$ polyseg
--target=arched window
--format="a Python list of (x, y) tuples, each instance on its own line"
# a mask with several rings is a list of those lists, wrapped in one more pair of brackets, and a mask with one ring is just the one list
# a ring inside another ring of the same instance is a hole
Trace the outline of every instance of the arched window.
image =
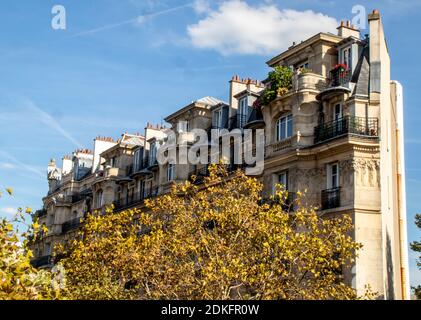
[(290, 115), (286, 115), (279, 118), (276, 124), (276, 140), (279, 141), (292, 137), (293, 131), (293, 119), (292, 114), (288, 114)]

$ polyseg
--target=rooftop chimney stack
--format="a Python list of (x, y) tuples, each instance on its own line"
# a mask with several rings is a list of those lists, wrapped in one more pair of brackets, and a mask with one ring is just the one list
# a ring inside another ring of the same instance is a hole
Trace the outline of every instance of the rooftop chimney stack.
[(341, 21), (341, 23), (339, 27), (337, 28), (338, 32), (338, 36), (345, 38), (352, 37), (354, 37), (360, 39), (360, 30), (356, 29), (356, 27), (352, 25), (351, 26), (351, 21), (347, 20), (349, 21)]

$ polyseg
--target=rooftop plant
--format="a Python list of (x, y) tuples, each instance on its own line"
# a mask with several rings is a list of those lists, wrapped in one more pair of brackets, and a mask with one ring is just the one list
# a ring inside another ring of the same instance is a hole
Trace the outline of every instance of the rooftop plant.
[(264, 105), (268, 105), (269, 103), (277, 98), (277, 96), (281, 96), (287, 93), (292, 87), (292, 80), (293, 72), (290, 68), (283, 66), (277, 66), (269, 73), (267, 78), (268, 84), (259, 98), (255, 101), (254, 107), (260, 107)]

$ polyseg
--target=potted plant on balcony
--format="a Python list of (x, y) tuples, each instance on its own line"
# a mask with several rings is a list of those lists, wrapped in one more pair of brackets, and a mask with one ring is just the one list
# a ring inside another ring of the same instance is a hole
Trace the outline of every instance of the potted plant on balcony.
[(349, 74), (349, 67), (345, 64), (341, 63), (336, 65), (335, 65), (333, 69), (330, 71), (331, 81), (333, 86), (344, 84), (348, 78)]
[(293, 72), (290, 68), (283, 66), (276, 66), (273, 71), (269, 72), (267, 80), (268, 85), (263, 91), (259, 98), (254, 102), (253, 107), (257, 108), (261, 108), (263, 105), (267, 105), (274, 100), (279, 96), (284, 96), (292, 87), (292, 82)]

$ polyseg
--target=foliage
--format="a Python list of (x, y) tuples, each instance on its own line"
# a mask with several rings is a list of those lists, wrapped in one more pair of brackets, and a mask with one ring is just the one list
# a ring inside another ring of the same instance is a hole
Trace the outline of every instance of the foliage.
[[(27, 248), (27, 240), (21, 242), (20, 239), (26, 237), (27, 233), (19, 234), (15, 229), (12, 223), (4, 219), (0, 219), (0, 300), (25, 300), (48, 299), (59, 297), (59, 289), (52, 287), (52, 276), (51, 272), (43, 270), (37, 270), (31, 266), (30, 261), (32, 255), (31, 251)], [(23, 217), (23, 210), (19, 209), (17, 213), (17, 217)], [(31, 229), (36, 232), (36, 226)]]
[[(415, 241), (410, 244), (411, 249), (416, 252), (420, 252), (421, 254), (421, 241)], [(415, 223), (417, 227), (421, 229), (421, 214), (416, 214), (415, 219)], [(418, 299), (421, 299), (421, 286), (417, 286), (419, 287), (413, 288), (413, 290)], [(420, 255), (417, 262), (417, 266), (421, 269), (421, 257)]]
[(353, 241), (349, 234), (352, 228), (352, 221), (347, 215), (323, 220), (317, 213), (316, 208), (304, 205), (305, 198), (300, 195), (296, 201), (294, 213), (285, 211), (286, 191), (280, 188), (277, 197), (282, 200), (268, 205), (261, 201), (262, 184), (239, 171), (230, 179), (223, 168), (211, 166), (209, 175), (202, 186), (187, 182), (181, 185), (175, 185), (169, 194), (147, 201), (148, 213), (136, 209), (115, 213), (89, 215), (84, 222), (84, 228), (79, 237), (70, 243), (59, 248), (59, 253), (67, 257), (59, 263), (65, 268), (67, 277), (66, 296), (73, 299), (358, 299), (354, 289), (344, 283), (340, 270), (349, 267), (361, 245)]
[(293, 73), (291, 69), (287, 67), (283, 66), (276, 66), (273, 71), (269, 72), (268, 77), (268, 81), (269, 83), (267, 88), (263, 92), (260, 97), (256, 101), (255, 107), (263, 105), (268, 105), (272, 101), (279, 95), (280, 96), (285, 95), (292, 87), (292, 79)]

